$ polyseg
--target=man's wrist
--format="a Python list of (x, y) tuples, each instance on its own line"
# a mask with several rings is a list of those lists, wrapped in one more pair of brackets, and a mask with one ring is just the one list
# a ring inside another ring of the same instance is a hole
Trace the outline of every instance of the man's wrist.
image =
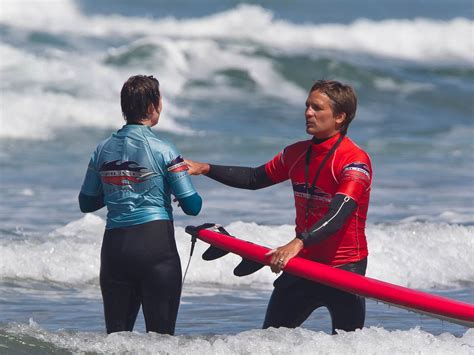
[(308, 233), (304, 232), (302, 233), (297, 233), (295, 239), (297, 239), (301, 241), (303, 245), (304, 246), (305, 246), (305, 242), (308, 236)]

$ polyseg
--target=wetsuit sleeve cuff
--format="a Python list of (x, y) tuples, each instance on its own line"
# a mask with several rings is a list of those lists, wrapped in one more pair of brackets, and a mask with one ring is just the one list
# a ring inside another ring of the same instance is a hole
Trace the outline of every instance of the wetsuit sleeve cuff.
[(182, 209), (185, 214), (194, 216), (198, 215), (202, 207), (202, 199), (198, 193), (195, 193), (187, 197), (180, 199), (178, 199), (180, 205)]
[(88, 213), (96, 211), (105, 206), (104, 200), (104, 196), (105, 195), (101, 194), (97, 196), (90, 196), (85, 194), (81, 192), (78, 198), (80, 210), (84, 213)]
[(296, 239), (300, 239), (303, 243), (303, 244), (306, 248), (306, 242), (309, 237), (309, 233), (305, 232), (301, 232), (303, 233), (297, 233), (296, 235)]

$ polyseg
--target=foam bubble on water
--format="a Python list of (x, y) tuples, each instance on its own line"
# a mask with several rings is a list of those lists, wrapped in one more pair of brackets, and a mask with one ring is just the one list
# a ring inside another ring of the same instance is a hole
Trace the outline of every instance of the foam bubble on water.
[(29, 188), (25, 188), (21, 190), (20, 189), (19, 194), (26, 197), (31, 197), (35, 195), (35, 194), (34, 190), (33, 190)]
[(5, 334), (11, 343), (21, 344), (26, 347), (54, 347), (74, 352), (109, 353), (125, 352), (151, 354), (161, 353), (184, 354), (240, 354), (244, 353), (259, 354), (288, 354), (292, 353), (305, 354), (379, 354), (396, 353), (445, 354), (470, 355), (474, 346), (474, 329), (468, 329), (460, 338), (446, 333), (435, 336), (418, 328), (402, 331), (390, 331), (376, 327), (366, 328), (352, 332), (340, 331), (338, 335), (331, 335), (302, 328), (290, 329), (285, 328), (260, 330), (249, 330), (233, 335), (186, 335), (170, 336), (153, 333), (143, 334), (132, 332), (113, 333), (109, 335), (87, 332), (68, 332), (64, 331), (50, 332), (43, 329), (31, 320), (31, 325), (11, 324), (0, 327), (0, 334)]

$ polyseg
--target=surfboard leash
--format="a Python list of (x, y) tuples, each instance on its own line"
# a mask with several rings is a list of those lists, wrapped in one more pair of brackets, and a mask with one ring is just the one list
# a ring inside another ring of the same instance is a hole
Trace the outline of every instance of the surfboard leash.
[(194, 250), (197, 239), (197, 235), (196, 231), (203, 229), (211, 229), (227, 235), (229, 235), (229, 234), (221, 225), (213, 223), (206, 223), (196, 227), (192, 227), (190, 226), (186, 227), (186, 232), (190, 234), (191, 236), (191, 245), (189, 259), (183, 276), (182, 283), (182, 288), (184, 285), (185, 279), (188, 271)]
[(189, 268), (192, 257), (197, 239), (197, 237), (196, 235), (192, 235), (191, 238), (191, 244), (190, 253), (187, 265), (183, 276), (182, 283), (182, 287), (183, 289), (185, 279)]

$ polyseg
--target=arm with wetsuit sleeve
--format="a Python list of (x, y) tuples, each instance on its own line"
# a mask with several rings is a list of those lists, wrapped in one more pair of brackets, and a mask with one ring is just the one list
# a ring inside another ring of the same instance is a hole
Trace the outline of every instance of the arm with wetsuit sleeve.
[(255, 190), (267, 187), (281, 182), (289, 178), (286, 166), (283, 163), (282, 157), (285, 151), (285, 149), (277, 154), (274, 158), (265, 164), (255, 168), (249, 167), (227, 166), (208, 164), (210, 170), (204, 173), (205, 175), (219, 182), (229, 186), (244, 189)]
[(268, 176), (265, 169), (265, 165), (262, 165), (256, 168), (247, 167), (227, 166), (216, 165), (210, 164), (209, 167), (210, 167), (209, 172), (205, 175), (219, 182), (229, 186), (243, 189), (256, 190), (276, 184)]
[(194, 216), (198, 215), (202, 207), (202, 199), (198, 193), (195, 190), (190, 177), (187, 171), (187, 166), (182, 157), (174, 146), (170, 145), (170, 150), (168, 154), (165, 158), (169, 161), (166, 165), (166, 177), (176, 198), (178, 201), (181, 208), (185, 214)]
[(345, 224), (357, 206), (357, 202), (349, 196), (341, 194), (336, 194), (332, 200), (329, 207), (329, 211), (316, 223), (306, 232), (300, 234), (296, 237), (302, 240), (305, 247), (313, 245), (323, 241), (341, 229)]
[(197, 192), (191, 195), (180, 199), (178, 197), (179, 205), (185, 214), (194, 216), (198, 215), (202, 207), (202, 199), (198, 193)]
[(79, 205), (81, 212), (86, 213), (88, 213), (96, 211), (100, 209), (105, 206), (104, 200), (104, 196), (105, 195), (101, 194), (97, 196), (90, 196), (80, 192), (78, 199), (79, 201)]
[(84, 180), (78, 199), (81, 212), (86, 213), (93, 212), (98, 210), (105, 206), (104, 200), (104, 196), (101, 182), (99, 174), (95, 166), (94, 161), (96, 154), (97, 150), (91, 158), (88, 167)]
[(341, 229), (346, 223), (356, 209), (361, 197), (367, 192), (370, 187), (372, 177), (370, 159), (365, 153), (355, 158), (348, 159), (343, 166), (339, 175), (340, 185), (330, 204), (328, 212), (306, 232), (302, 233), (296, 237), (302, 240), (305, 247), (313, 245), (323, 241)]

